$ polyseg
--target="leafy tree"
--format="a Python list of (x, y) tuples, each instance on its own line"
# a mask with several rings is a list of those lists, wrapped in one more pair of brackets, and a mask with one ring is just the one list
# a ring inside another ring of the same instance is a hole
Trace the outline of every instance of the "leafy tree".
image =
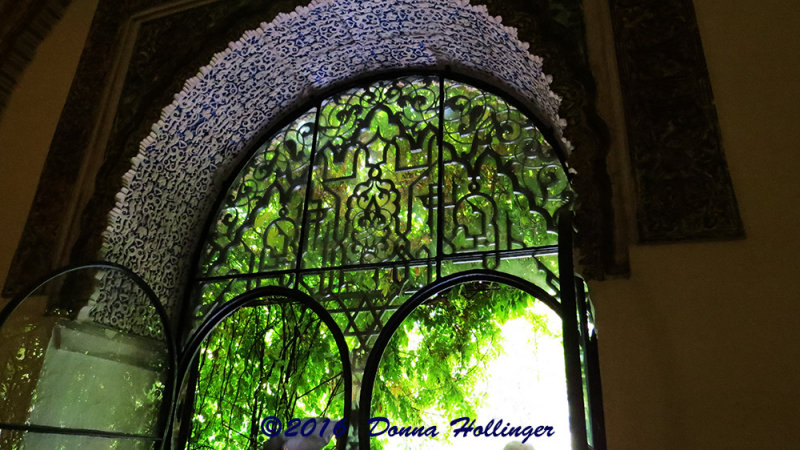
[[(191, 442), (191, 448), (255, 448), (266, 439), (260, 432), (261, 419), (276, 415), (284, 425), (293, 417), (341, 417), (343, 404), (343, 381), (335, 342), (320, 320), (300, 305), (284, 303), (244, 308), (223, 322), (208, 339), (200, 355)], [(395, 424), (424, 424), (431, 421), (430, 411), (446, 412), (451, 415), (474, 417), (482, 398), (476, 391), (476, 383), (486, 376), (486, 366), (500, 353), (502, 325), (510, 320), (524, 316), (540, 334), (549, 334), (546, 318), (533, 313), (530, 307), (534, 299), (521, 291), (496, 284), (473, 283), (458, 286), (431, 299), (416, 309), (392, 338), (382, 358), (372, 402), (372, 415), (388, 417)], [(376, 448), (383, 448), (385, 441), (376, 440), (373, 444)]]
[[(572, 200), (564, 169), (542, 134), (524, 114), (495, 95), (447, 79), (442, 91), (439, 77), (410, 77), (380, 82), (334, 96), (278, 132), (256, 152), (229, 191), (201, 258), (201, 270), (205, 276), (224, 277), (232, 274), (282, 272), (279, 276), (251, 281), (214, 281), (201, 290), (198, 317), (234, 296), (261, 284), (298, 285), (331, 309), (358, 309), (366, 296), (394, 306), (431, 280), (431, 272), (401, 265), (398, 261), (432, 258), (437, 250), (437, 234), (442, 234), (444, 253), (509, 250), (557, 243), (553, 215)], [(343, 382), (334, 339), (317, 318), (297, 305), (283, 304), (242, 309), (218, 327), (201, 352), (191, 441), (198, 448), (258, 447), (260, 418), (275, 415), (284, 423), (291, 417), (338, 416), (343, 406)], [(474, 385), (485, 376), (487, 364), (498, 354), (502, 328), (506, 321), (524, 316), (541, 333), (549, 333), (545, 319), (531, 312), (532, 298), (521, 291), (493, 284), (460, 285), (425, 302), (403, 323), (383, 355), (372, 402), (373, 415), (386, 416), (399, 423), (421, 423), (431, 410), (473, 415), (481, 400)], [(482, 264), (526, 277), (555, 294), (557, 265), (553, 258), (495, 260), (489, 256)], [(341, 329), (378, 330), (386, 319), (363, 312), (333, 314)], [(293, 269), (372, 264), (396, 265), (372, 270), (326, 270), (316, 274), (293, 273)], [(348, 336), (352, 360), (358, 360), (372, 345)], [(470, 264), (442, 267), (443, 275), (464, 269)]]
[(335, 342), (320, 320), (300, 305), (283, 303), (243, 308), (221, 323), (205, 343), (199, 355), (198, 368), (199, 377), (195, 393), (194, 414), (190, 447), (219, 449), (236, 448), (256, 449), (266, 438), (261, 432), (261, 421), (268, 416), (277, 416), (284, 425), (293, 417), (323, 417), (331, 413), (338, 415), (342, 409), (343, 382)]
[[(557, 336), (548, 327), (547, 318), (533, 312), (531, 308), (534, 298), (519, 290), (496, 284), (472, 283), (458, 286), (428, 301), (416, 309), (404, 322), (392, 339), (382, 358), (373, 396), (373, 415), (384, 416), (399, 424), (428, 425), (432, 423), (432, 412), (446, 413), (448, 419), (465, 416), (474, 418), (483, 398), (476, 390), (476, 384), (487, 376), (487, 365), (502, 352), (502, 326), (510, 320), (525, 317), (539, 335)], [(387, 440), (373, 440), (373, 448), (383, 448)]]

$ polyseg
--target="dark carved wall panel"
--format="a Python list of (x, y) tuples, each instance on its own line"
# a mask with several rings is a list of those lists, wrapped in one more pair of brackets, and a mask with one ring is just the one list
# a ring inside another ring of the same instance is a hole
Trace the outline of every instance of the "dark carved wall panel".
[(19, 77), (35, 53), (37, 46), (49, 32), (54, 24), (60, 19), (71, 0), (0, 0), (0, 117)]
[[(94, 260), (102, 238), (100, 234), (105, 227), (107, 214), (114, 204), (114, 196), (121, 186), (122, 178), (138, 148), (138, 144), (147, 134), (151, 125), (158, 120), (161, 109), (170, 102), (185, 80), (191, 77), (229, 42), (238, 38), (245, 30), (255, 28), (263, 21), (269, 21), (280, 12), (289, 12), (304, 1), (294, 0), (272, 1), (241, 0), (217, 2), (198, 0), (197, 5), (142, 23), (138, 33), (108, 141), (102, 153), (92, 157), (103, 162), (90, 187), (94, 192), (77, 219), (77, 242), (67, 242), (72, 248), (69, 261)], [(54, 253), (61, 245), (60, 240), (74, 219), (66, 207), (84, 186), (79, 185), (78, 174), (85, 163), (92, 133), (103, 105), (103, 87), (110, 82), (114, 61), (117, 56), (120, 32), (132, 17), (149, 9), (176, 3), (163, 0), (100, 0), (93, 24), (73, 84), (58, 125), (24, 232), (10, 269), (3, 294), (12, 295), (55, 266), (65, 265), (67, 261), (54, 261)]]
[(718, 121), (693, 6), (691, 0), (610, 0), (633, 171), (637, 186), (637, 216), (640, 242), (664, 242), (703, 239), (726, 239), (743, 237), (744, 232), (721, 143)]

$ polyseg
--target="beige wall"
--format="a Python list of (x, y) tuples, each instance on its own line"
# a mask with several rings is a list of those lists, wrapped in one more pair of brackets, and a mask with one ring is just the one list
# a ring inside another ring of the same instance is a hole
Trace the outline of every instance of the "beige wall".
[[(697, 14), (719, 113), (725, 148), (748, 237), (736, 242), (631, 247), (631, 279), (591, 283), (592, 295), (597, 304), (608, 436), (611, 449), (795, 448), (791, 432), (800, 421), (800, 352), (793, 342), (795, 318), (800, 317), (800, 298), (795, 287), (795, 265), (800, 248), (794, 227), (800, 220), (797, 208), (800, 189), (792, 176), (799, 171), (800, 105), (800, 41), (796, 28), (800, 27), (800, 8), (794, 0), (743, 1), (697, 0)], [(25, 73), (0, 121), (0, 283), (4, 280), (34, 194), (38, 178), (97, 0), (75, 0), (64, 19), (41, 47), (36, 60)]]
[(0, 115), (0, 286), (4, 285), (8, 270), (32, 203), (41, 171), (62, 109), (68, 93), (98, 0), (74, 0), (61, 20), (37, 49), (36, 57), (26, 69), (11, 96), (5, 110)]
[(727, 158), (747, 234), (746, 240), (733, 242), (631, 247), (631, 279), (589, 284), (597, 304), (608, 435), (611, 449), (780, 449), (797, 448), (795, 432), (800, 421), (800, 350), (794, 341), (800, 310), (800, 295), (797, 288), (800, 241), (798, 235), (800, 189), (796, 180), (800, 167), (800, 43), (800, 4), (792, 0), (747, 1), (697, 0), (696, 5), (699, 26), (713, 86)]

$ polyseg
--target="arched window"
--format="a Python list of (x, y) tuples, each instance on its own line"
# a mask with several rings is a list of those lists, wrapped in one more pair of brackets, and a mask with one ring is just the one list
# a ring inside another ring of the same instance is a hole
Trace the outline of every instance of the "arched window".
[[(420, 71), (399, 76), (364, 79), (322, 97), (288, 118), (256, 146), (230, 182), (209, 223), (200, 253), (193, 295), (194, 313), (184, 327), (192, 337), (182, 367), (187, 400), (182, 410), (181, 439), (194, 448), (254, 447), (265, 439), (257, 425), (267, 416), (275, 416), (285, 424), (291, 417), (344, 417), (352, 428), (349, 440), (353, 445), (394, 448), (400, 441), (369, 436), (378, 431), (370, 420), (383, 410), (399, 416), (400, 426), (436, 425), (459, 448), (472, 439), (476, 448), (499, 447), (525, 436), (452, 437), (449, 414), (476, 412), (490, 394), (474, 387), (490, 378), (492, 365), (506, 347), (544, 356), (533, 345), (498, 345), (508, 324), (519, 318), (543, 339), (557, 340), (561, 378), (548, 388), (561, 393), (549, 398), (553, 423), (514, 423), (510, 425), (552, 426), (578, 449), (592, 442), (589, 381), (593, 376), (590, 319), (585, 298), (561, 291), (565, 281), (573, 285), (569, 217), (573, 194), (555, 140), (530, 111), (512, 98), (478, 81), (450, 73)], [(522, 356), (518, 368), (507, 362), (505, 379), (524, 380), (534, 393), (537, 374), (526, 373)], [(535, 447), (555, 448), (567, 441), (540, 437)], [(433, 448), (434, 442), (415, 436), (410, 448)], [(516, 398), (528, 404), (537, 401), (519, 391)], [(413, 390), (426, 390), (410, 402), (408, 396)], [(424, 366), (438, 382), (419, 372)], [(423, 344), (436, 351), (419, 352)], [(558, 278), (565, 266), (570, 276)]]
[[(6, 347), (3, 390), (23, 379), (27, 390), (21, 398), (6, 397), (0, 435), (4, 442), (31, 442), (85, 446), (111, 439), (118, 448), (210, 448), (258, 448), (264, 444), (265, 418), (324, 417), (341, 421), (317, 424), (341, 436), (339, 449), (392, 446), (392, 435), (370, 436), (370, 419), (385, 412), (399, 426), (438, 426), (441, 434), (451, 434), (451, 412), (488, 422), (480, 403), (498, 400), (494, 393), (477, 389), (513, 345), (496, 345), (520, 319), (541, 348), (529, 345), (522, 331), (507, 336), (529, 356), (542, 357), (554, 339), (563, 374), (545, 389), (553, 393), (553, 423), (531, 423), (505, 415), (508, 426), (553, 427), (577, 449), (602, 445), (602, 419), (598, 412), (596, 346), (588, 304), (573, 276), (571, 214), (573, 195), (565, 170), (558, 96), (552, 93), (540, 59), (484, 9), (459, 0), (422, 4), (401, 1), (319, 0), (248, 32), (187, 82), (144, 141), (124, 178), (104, 236), (103, 257), (132, 268), (153, 286), (120, 266), (101, 276), (78, 276), (13, 302), (0, 315), (0, 332), (20, 345)], [(102, 355), (107, 371), (90, 370), (74, 383), (81, 398), (93, 403), (82, 416), (63, 406), (85, 406), (71, 396), (50, 396), (48, 405), (64, 414), (47, 417), (40, 415), (43, 397), (62, 371), (45, 369), (64, 363), (62, 343), (91, 342), (68, 356), (79, 363)], [(132, 382), (114, 395), (89, 394), (87, 377), (115, 377)], [(454, 445), (501, 446), (523, 436), (452, 437)], [(210, 202), (219, 195), (222, 175), (235, 172), (211, 213), (203, 239), (197, 239)], [(500, 395), (529, 406), (537, 389), (522, 386), (515, 397), (508, 389)], [(536, 378), (531, 373), (507, 374), (505, 385)], [(60, 339), (62, 329), (84, 333), (68, 342)], [(538, 449), (560, 441), (536, 435)], [(424, 446), (427, 438), (416, 436), (399, 442)], [(137, 420), (116, 422), (130, 412)], [(170, 320), (182, 322), (173, 335)], [(31, 322), (50, 324), (50, 328), (31, 327)], [(189, 253), (198, 251), (191, 270)]]
[[(572, 273), (570, 212), (573, 194), (555, 142), (537, 118), (512, 98), (479, 81), (447, 72), (421, 71), (362, 80), (331, 92), (290, 117), (258, 143), (230, 182), (210, 220), (200, 253), (193, 289), (194, 314), (185, 316), (182, 351), (178, 356), (166, 310), (143, 280), (119, 265), (103, 264), (66, 270), (7, 306), (0, 315), (0, 332), (9, 344), (1, 387), (6, 392), (0, 439), (10, 448), (38, 445), (106, 445), (122, 448), (182, 447), (199, 448), (261, 448), (268, 437), (270, 417), (287, 425), (292, 417), (327, 417), (299, 430), (340, 435), (338, 448), (421, 448), (502, 446), (506, 441), (534, 439), (538, 448), (603, 446), (595, 338), (582, 283), (576, 284)], [(92, 312), (95, 305), (117, 304), (126, 320), (93, 321)], [(512, 415), (497, 418), (499, 403)], [(173, 402), (177, 375), (180, 402)], [(535, 402), (544, 404), (531, 416)]]

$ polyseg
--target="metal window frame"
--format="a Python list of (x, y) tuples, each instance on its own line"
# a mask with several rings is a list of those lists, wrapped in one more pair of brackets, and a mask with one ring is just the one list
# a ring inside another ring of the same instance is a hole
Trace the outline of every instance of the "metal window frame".
[(52, 272), (41, 279), (7, 304), (0, 312), (0, 330), (19, 306), (39, 289), (53, 280), (65, 275), (89, 269), (107, 270), (120, 273), (132, 280), (138, 288), (142, 290), (149, 303), (155, 310), (162, 326), (167, 355), (167, 362), (164, 393), (159, 413), (157, 429), (161, 430), (159, 437), (148, 435), (98, 430), (25, 424), (0, 423), (0, 429), (38, 433), (105, 438), (136, 439), (152, 441), (160, 448), (166, 448), (168, 434), (175, 404), (175, 393), (178, 369), (177, 363), (178, 353), (174, 332), (165, 308), (152, 289), (141, 277), (128, 268), (117, 263), (101, 261), (69, 266)]
[[(299, 280), (303, 274), (340, 270), (353, 271), (378, 268), (423, 266), (436, 267), (436, 280), (418, 291), (402, 304), (384, 326), (369, 354), (363, 380), (356, 425), (360, 448), (369, 449), (369, 438), (366, 424), (370, 414), (372, 394), (381, 356), (395, 331), (414, 309), (433, 295), (460, 284), (478, 281), (499, 283), (522, 290), (547, 304), (562, 317), (565, 365), (572, 444), (573, 449), (605, 448), (596, 334), (589, 337), (586, 320), (589, 308), (583, 288), (583, 281), (578, 282), (574, 274), (572, 212), (562, 207), (554, 217), (558, 227), (558, 244), (521, 249), (468, 252), (444, 255), (443, 250), (443, 195), (438, 195), (436, 238), (436, 257), (411, 260), (315, 268), (304, 268), (299, 264), (293, 269), (226, 276), (195, 276), (192, 282), (261, 278), (267, 276), (291, 274), (295, 276), (295, 288), (271, 286), (256, 288), (243, 293), (211, 312), (198, 329), (193, 332), (189, 311), (192, 301), (192, 291), (187, 289), (182, 302), (177, 305), (178, 328), (173, 332), (165, 309), (152, 290), (138, 275), (118, 264), (99, 262), (71, 267), (56, 272), (31, 289), (31, 293), (52, 278), (84, 268), (100, 268), (120, 271), (132, 278), (145, 292), (158, 313), (164, 327), (171, 364), (169, 368), (169, 401), (158, 419), (163, 431), (159, 448), (169, 448), (176, 433), (179, 445), (185, 445), (188, 438), (186, 420), (181, 430), (173, 430), (176, 417), (190, 418), (194, 406), (190, 394), (181, 411), (177, 410), (177, 389), (186, 382), (190, 393), (196, 381), (195, 358), (203, 342), (216, 326), (239, 309), (275, 303), (266, 297), (281, 297), (309, 308), (326, 324), (336, 340), (345, 380), (345, 417), (352, 417), (352, 371), (344, 335), (328, 311), (309, 295), (299, 290)], [(317, 107), (316, 122), (323, 102), (337, 93), (378, 81), (412, 76), (438, 77), (440, 89), (437, 193), (443, 191), (444, 80), (451, 80), (469, 85), (497, 96), (526, 116), (538, 129), (555, 152), (569, 180), (572, 176), (566, 164), (566, 151), (551, 129), (542, 122), (532, 108), (510, 93), (489, 82), (446, 69), (418, 69), (376, 73), (338, 84), (315, 94), (268, 127), (243, 155), (242, 161), (229, 177), (215, 202), (191, 259), (192, 267), (198, 268), (203, 244), (207, 242), (217, 213), (222, 207), (227, 193), (254, 153), (279, 130), (313, 108)], [(559, 269), (560, 301), (529, 281), (504, 272), (484, 269), (472, 270), (441, 277), (442, 262), (473, 260), (488, 257), (533, 257), (546, 254), (558, 254)], [(0, 428), (104, 437), (143, 437), (87, 430), (57, 429), (32, 425), (0, 424)], [(594, 438), (591, 445), (587, 441), (587, 427), (584, 404), (581, 353), (583, 349), (589, 387), (589, 415)], [(307, 189), (301, 220), (301, 243), (297, 260), (301, 260), (307, 235), (307, 210), (311, 189)], [(0, 312), (0, 327), (25, 297), (21, 295)], [(311, 181), (316, 148), (317, 130), (314, 132), (308, 176)], [(338, 449), (344, 450), (346, 442), (340, 439)], [(177, 341), (183, 343), (178, 351)]]

